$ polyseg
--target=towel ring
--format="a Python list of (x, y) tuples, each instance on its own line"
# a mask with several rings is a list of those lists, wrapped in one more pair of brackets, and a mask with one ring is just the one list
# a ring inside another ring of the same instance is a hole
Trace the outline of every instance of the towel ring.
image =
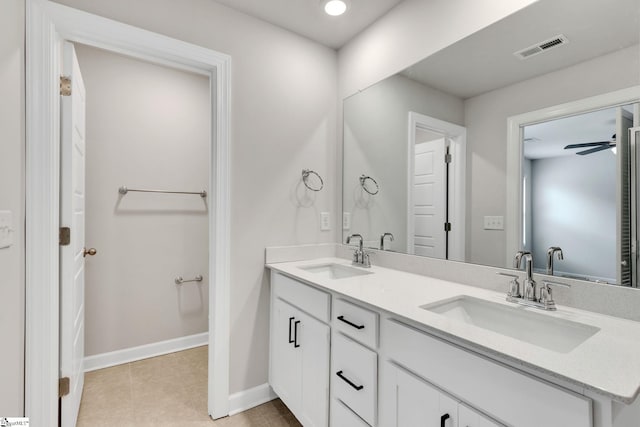
[[(369, 176), (365, 176), (364, 174), (359, 177), (361, 186), (364, 190), (366, 192), (371, 195), (375, 195), (378, 194), (379, 190), (379, 186), (375, 179)], [(367, 181), (371, 181), (375, 186), (375, 191), (371, 191), (367, 186)]]
[[(316, 191), (316, 192), (322, 190), (324, 185), (322, 177), (316, 172), (312, 170), (307, 169), (303, 169), (305, 170), (302, 170), (302, 179), (304, 184), (309, 190)], [(318, 178), (320, 182), (320, 187), (318, 188), (311, 187), (307, 180), (310, 174), (314, 175)]]

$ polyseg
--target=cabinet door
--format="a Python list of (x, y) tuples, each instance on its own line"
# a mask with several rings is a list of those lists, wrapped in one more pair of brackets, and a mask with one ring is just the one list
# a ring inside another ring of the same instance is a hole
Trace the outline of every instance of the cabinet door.
[(270, 342), (270, 362), (271, 366), (270, 377), (270, 385), (283, 402), (295, 413), (299, 412), (301, 397), (301, 380), (300, 376), (302, 364), (302, 353), (295, 345), (295, 328), (299, 326), (301, 321), (298, 315), (298, 310), (278, 298), (274, 298), (272, 306), (272, 320)]
[(392, 417), (395, 421), (394, 427), (457, 427), (457, 410), (458, 402), (450, 398), (419, 378), (395, 366), (387, 364), (387, 369), (395, 370), (395, 375), (391, 374), (391, 382), (386, 386), (395, 387), (395, 407), (391, 409), (394, 413)]
[(369, 425), (345, 405), (340, 401), (336, 399), (332, 399), (331, 404), (331, 427), (369, 427)]
[(501, 427), (501, 425), (488, 418), (476, 411), (462, 404), (460, 404), (458, 408), (458, 417), (459, 415), (458, 424), (459, 427)]
[(301, 378), (301, 422), (306, 427), (324, 427), (328, 426), (329, 404), (329, 377), (330, 331), (329, 326), (303, 313), (297, 313), (300, 322), (294, 329), (295, 342), (298, 346), (297, 350), (301, 352), (302, 359)]

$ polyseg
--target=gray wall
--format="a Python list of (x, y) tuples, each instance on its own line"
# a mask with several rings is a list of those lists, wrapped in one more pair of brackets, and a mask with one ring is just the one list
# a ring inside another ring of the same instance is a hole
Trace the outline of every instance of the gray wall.
[(560, 246), (563, 250), (564, 260), (554, 260), (554, 269), (556, 273), (567, 273), (581, 277), (589, 276), (593, 279), (616, 281), (616, 157), (609, 149), (592, 154), (583, 156), (578, 155), (532, 160), (532, 206), (534, 213), (532, 220), (532, 229), (535, 267), (546, 271), (546, 249), (551, 246)]
[[(640, 84), (640, 65), (638, 61), (638, 45), (576, 65), (465, 100), (465, 121), (467, 128), (467, 249), (466, 258), (469, 262), (495, 266), (504, 266), (506, 257), (505, 231), (483, 230), (483, 216), (488, 215), (504, 215), (506, 208), (506, 157), (507, 117), (629, 87)], [(509, 219), (505, 217), (505, 228)]]
[(24, 303), (24, 172), (24, 5), (22, 0), (2, 0), (0, 4), (0, 26), (2, 33), (0, 40), (0, 79), (3, 83), (2, 95), (0, 99), (0, 210), (8, 210), (13, 212), (14, 245), (9, 248), (0, 249), (0, 300), (2, 306), (0, 313), (0, 344), (2, 348), (0, 352), (0, 416), (23, 416)]
[[(208, 331), (208, 214), (205, 200), (198, 196), (131, 193), (121, 197), (116, 190), (122, 185), (137, 188), (156, 188), (186, 191), (208, 190), (210, 109), (209, 102), (209, 78), (133, 59), (82, 45), (75, 45), (87, 93), (86, 114), (86, 246), (98, 248), (98, 255), (86, 258), (85, 324), (85, 355), (89, 356)], [(203, 283), (175, 286), (174, 277), (191, 278), (199, 274), (205, 276)]]
[[(377, 248), (380, 235), (385, 232), (391, 232), (395, 238), (393, 242), (389, 242), (386, 247), (395, 250), (407, 252), (407, 200), (408, 122), (409, 112), (413, 111), (456, 124), (464, 124), (464, 107), (461, 99), (428, 87), (400, 75), (396, 75), (346, 99), (344, 103), (345, 122), (344, 127), (344, 211), (352, 213), (352, 228), (344, 234), (360, 233)], [(379, 183), (380, 189), (378, 195), (372, 196), (362, 191), (358, 178), (363, 174), (372, 176)]]

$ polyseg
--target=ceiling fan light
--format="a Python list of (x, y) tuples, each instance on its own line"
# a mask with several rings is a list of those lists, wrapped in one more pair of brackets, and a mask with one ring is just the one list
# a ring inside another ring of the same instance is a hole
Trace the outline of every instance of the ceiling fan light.
[(324, 10), (328, 15), (333, 16), (337, 16), (341, 15), (345, 13), (347, 9), (347, 3), (342, 0), (329, 0), (324, 2)]

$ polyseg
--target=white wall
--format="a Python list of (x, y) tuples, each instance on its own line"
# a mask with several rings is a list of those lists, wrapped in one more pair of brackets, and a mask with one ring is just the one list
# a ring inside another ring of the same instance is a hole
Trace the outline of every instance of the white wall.
[[(231, 303), (230, 392), (235, 393), (267, 382), (268, 354), (268, 277), (264, 268), (264, 250), (265, 246), (334, 241), (334, 233), (319, 231), (319, 212), (324, 211), (335, 212), (335, 166), (337, 59), (335, 51), (209, 0), (151, 0), (98, 2), (87, 0), (60, 0), (65, 4), (139, 27), (229, 54), (232, 58), (231, 197)], [(303, 200), (304, 192), (297, 193), (303, 168), (315, 169), (325, 178), (325, 189), (317, 194), (310, 205)]]
[(342, 99), (379, 81), (394, 74), (434, 53), (536, 1), (537, 0), (512, 0), (490, 1), (462, 0), (405, 0), (341, 48), (339, 52), (339, 94)]
[(506, 208), (506, 155), (507, 117), (593, 96), (640, 84), (640, 65), (638, 59), (638, 45), (582, 63), (465, 100), (465, 122), (467, 129), (467, 248), (466, 259), (470, 262), (494, 266), (504, 266), (506, 257), (505, 235), (503, 231), (483, 230), (483, 216), (488, 215), (504, 215)]
[(0, 249), (0, 345), (2, 349), (0, 353), (0, 416), (22, 416), (24, 412), (23, 405), (24, 309), (24, 224), (25, 217), (24, 172), (24, 18), (24, 5), (22, 0), (2, 0), (0, 4), (0, 26), (2, 33), (0, 40), (0, 79), (3, 83), (2, 96), (0, 96), (0, 211), (10, 210), (13, 214), (14, 244), (10, 248)]
[(609, 149), (592, 154), (583, 156), (576, 155), (534, 160), (532, 162), (532, 208), (534, 212), (532, 224), (534, 267), (546, 272), (546, 250), (551, 246), (558, 246), (563, 249), (564, 260), (554, 260), (554, 272), (559, 273), (566, 273), (580, 277), (588, 277), (609, 281), (616, 281), (616, 157)]
[[(210, 110), (209, 99), (209, 78), (168, 68), (77, 44), (76, 50), (87, 93), (86, 114), (86, 245), (98, 249), (97, 256), (86, 258), (85, 295), (85, 354), (89, 356), (208, 331), (208, 216), (206, 200), (197, 195), (177, 195), (130, 193), (121, 197), (117, 191), (120, 186), (185, 191), (208, 191)], [(176, 286), (174, 277), (192, 278), (199, 274), (204, 276), (204, 282)]]
[[(400, 75), (396, 75), (346, 99), (344, 103), (344, 185), (344, 211), (352, 213), (352, 225), (350, 230), (344, 232), (345, 236), (354, 233), (362, 234), (367, 241), (378, 247), (380, 235), (390, 231), (395, 237), (394, 242), (389, 242), (386, 247), (395, 250), (407, 252), (407, 206), (408, 134), (409, 112), (413, 111), (456, 124), (464, 124), (464, 107), (461, 99), (433, 89)], [(380, 192), (374, 196), (365, 193), (360, 186), (359, 177), (363, 174), (372, 176), (380, 186)]]

